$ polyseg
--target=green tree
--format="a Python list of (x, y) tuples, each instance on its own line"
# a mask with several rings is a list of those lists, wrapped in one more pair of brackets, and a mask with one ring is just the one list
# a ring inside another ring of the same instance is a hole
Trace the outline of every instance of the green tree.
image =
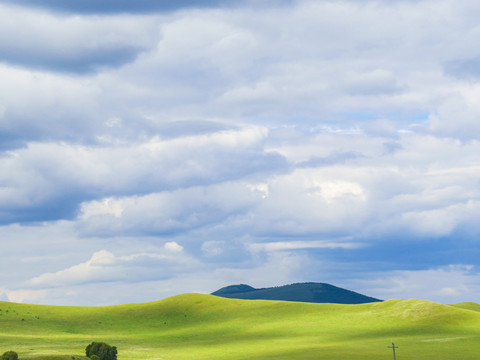
[(18, 354), (14, 351), (7, 351), (1, 356), (1, 360), (18, 360)]
[(98, 360), (94, 358), (98, 358), (100, 360), (117, 360), (117, 349), (115, 346), (111, 346), (103, 342), (93, 342), (86, 347), (86, 356), (94, 360)]

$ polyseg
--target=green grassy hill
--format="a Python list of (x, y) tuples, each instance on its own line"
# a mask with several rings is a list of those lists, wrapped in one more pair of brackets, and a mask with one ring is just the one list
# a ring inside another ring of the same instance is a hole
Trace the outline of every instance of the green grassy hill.
[(434, 359), (477, 359), (480, 351), (480, 312), (424, 301), (413, 300), (405, 301), (395, 300), (357, 305), (320, 304), (257, 300), (253, 301), (228, 299), (208, 295), (184, 294), (156, 302), (103, 307), (68, 307), (29, 305), (0, 302), (0, 352), (14, 350), (19, 353), (20, 359), (51, 360), (79, 360), (90, 341), (103, 341), (118, 347), (119, 359), (197, 359), (264, 359), (358, 359), (371, 360), (392, 358), (391, 350), (386, 347), (394, 341), (397, 346), (397, 359), (423, 360)]
[(480, 304), (479, 304), (472, 302), (462, 302), (464, 303), (451, 304), (451, 306), (452, 306), (464, 309), (480, 312)]

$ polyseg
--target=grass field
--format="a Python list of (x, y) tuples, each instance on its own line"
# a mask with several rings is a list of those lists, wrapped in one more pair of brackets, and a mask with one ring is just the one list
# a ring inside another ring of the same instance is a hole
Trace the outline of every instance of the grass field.
[(82, 360), (86, 346), (93, 341), (104, 341), (119, 348), (119, 360), (136, 359), (302, 359), (348, 359), (371, 360), (392, 358), (391, 349), (386, 348), (394, 341), (397, 346), (397, 359), (423, 360), (434, 359), (478, 359), (480, 350), (480, 306), (471, 302), (451, 306), (416, 300), (403, 301), (397, 300), (358, 305), (319, 304), (266, 301), (233, 300), (198, 294), (185, 294), (155, 302), (102, 307), (66, 307), (31, 305), (0, 302), (0, 352), (11, 350), (18, 352), (20, 359), (51, 360)]

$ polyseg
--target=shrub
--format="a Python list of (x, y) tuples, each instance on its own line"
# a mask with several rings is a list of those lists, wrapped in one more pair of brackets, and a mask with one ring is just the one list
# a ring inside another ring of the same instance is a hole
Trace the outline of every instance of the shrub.
[(111, 346), (103, 342), (93, 342), (86, 347), (86, 356), (93, 360), (117, 360), (117, 349), (115, 346)]
[(18, 360), (18, 354), (14, 351), (7, 351), (1, 356), (1, 360)]

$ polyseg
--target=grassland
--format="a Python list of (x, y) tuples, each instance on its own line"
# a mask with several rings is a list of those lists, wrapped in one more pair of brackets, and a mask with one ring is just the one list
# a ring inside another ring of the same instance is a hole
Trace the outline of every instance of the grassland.
[(136, 359), (210, 359), (246, 359), (343, 359), (375, 360), (392, 358), (391, 350), (386, 347), (393, 341), (398, 345), (397, 359), (423, 360), (460, 359), (478, 359), (480, 350), (480, 313), (476, 304), (442, 305), (425, 301), (411, 300), (407, 301), (391, 300), (380, 303), (355, 305), (317, 304), (271, 301), (233, 300), (198, 294), (184, 294), (156, 302), (103, 307), (66, 307), (19, 304), (0, 302), (0, 351), (16, 350), (21, 359), (54, 360), (81, 360), (86, 346), (92, 341), (104, 341), (119, 348), (119, 360)]

